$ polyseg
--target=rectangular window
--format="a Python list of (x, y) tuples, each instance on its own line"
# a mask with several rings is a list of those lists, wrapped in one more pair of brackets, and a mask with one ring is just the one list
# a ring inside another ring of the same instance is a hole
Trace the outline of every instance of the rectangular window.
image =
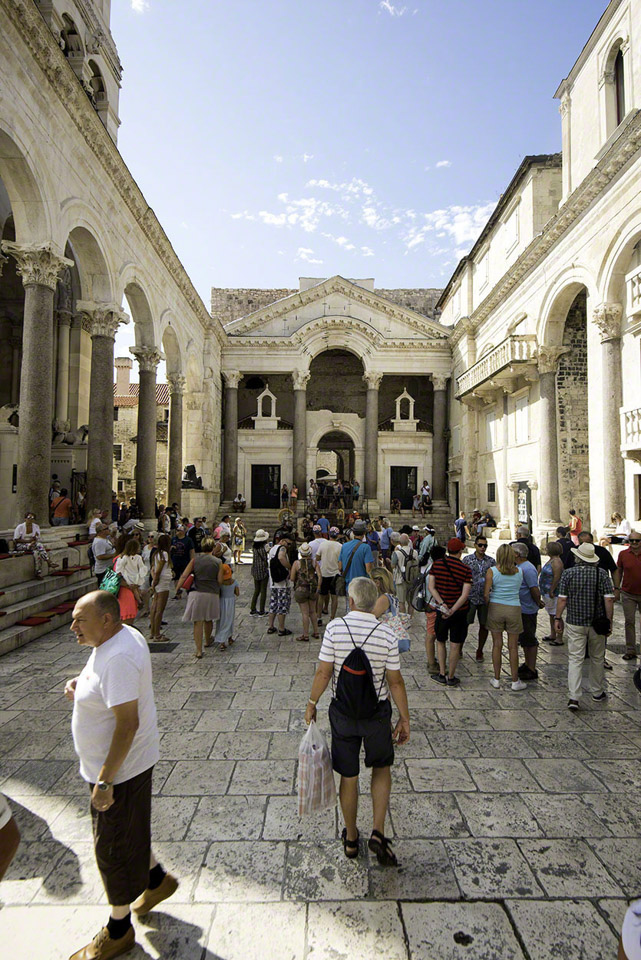
[(487, 499), (488, 503), (496, 503), (496, 482), (489, 482), (487, 485)]
[(118, 421), (119, 417), (119, 408), (116, 406), (114, 406), (113, 411), (113, 418), (114, 422)]
[(118, 480), (118, 492), (124, 492), (125, 487), (124, 480)]
[(518, 204), (505, 224), (505, 233), (506, 241), (505, 248), (507, 252), (511, 251), (514, 246), (518, 243), (520, 234), (520, 218), (519, 207)]
[(164, 411), (164, 421), (167, 422), (169, 421), (169, 408), (166, 408)]
[(529, 442), (529, 395), (527, 394), (515, 400), (515, 441), (517, 444)]
[(114, 444), (113, 446), (114, 460), (117, 462), (122, 462), (122, 444)]

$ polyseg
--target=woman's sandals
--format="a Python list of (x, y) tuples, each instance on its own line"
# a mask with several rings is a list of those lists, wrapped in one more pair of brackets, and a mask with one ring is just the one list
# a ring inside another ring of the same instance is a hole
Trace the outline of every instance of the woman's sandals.
[(343, 828), (341, 837), (344, 849), (345, 856), (349, 859), (354, 859), (358, 857), (359, 849), (359, 843), (360, 835), (357, 830), (357, 836), (356, 840), (347, 840), (347, 829)]
[(378, 830), (373, 830), (370, 838), (368, 842), (368, 848), (375, 853), (379, 863), (383, 866), (398, 866), (398, 861), (392, 849), (390, 840), (382, 835)]

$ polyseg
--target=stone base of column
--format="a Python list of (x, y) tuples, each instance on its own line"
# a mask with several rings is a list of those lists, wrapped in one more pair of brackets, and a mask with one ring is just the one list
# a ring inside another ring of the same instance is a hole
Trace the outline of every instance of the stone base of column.
[(367, 502), (367, 512), (370, 518), (377, 517), (385, 513), (381, 509), (380, 503), (378, 500), (371, 498), (366, 498)]
[(181, 502), (183, 515), (188, 516), (191, 520), (195, 516), (205, 516), (207, 519), (207, 526), (213, 530), (213, 521), (219, 506), (217, 500), (214, 500), (211, 492), (206, 490), (188, 489), (183, 488), (181, 492)]

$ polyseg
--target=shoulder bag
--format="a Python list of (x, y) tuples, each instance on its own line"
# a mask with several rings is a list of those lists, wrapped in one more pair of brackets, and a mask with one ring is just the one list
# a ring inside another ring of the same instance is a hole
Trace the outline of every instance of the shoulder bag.
[(611, 624), (609, 619), (605, 614), (601, 615), (597, 615), (599, 595), (600, 569), (596, 567), (596, 575), (594, 601), (593, 618), (591, 622), (592, 627), (598, 635), (606, 637), (610, 634)]

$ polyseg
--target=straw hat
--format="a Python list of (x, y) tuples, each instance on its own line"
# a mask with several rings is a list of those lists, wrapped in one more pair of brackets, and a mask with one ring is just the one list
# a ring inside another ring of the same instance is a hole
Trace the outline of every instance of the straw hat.
[(599, 558), (596, 553), (594, 545), (589, 542), (584, 542), (577, 548), (572, 548), (571, 553), (579, 559), (587, 563), (596, 564), (599, 562)]
[(254, 541), (259, 542), (265, 542), (269, 540), (269, 533), (262, 529), (258, 529), (254, 536)]
[(299, 548), (299, 554), (301, 558), (307, 558), (311, 556), (312, 550), (310, 544), (306, 542), (302, 542)]

